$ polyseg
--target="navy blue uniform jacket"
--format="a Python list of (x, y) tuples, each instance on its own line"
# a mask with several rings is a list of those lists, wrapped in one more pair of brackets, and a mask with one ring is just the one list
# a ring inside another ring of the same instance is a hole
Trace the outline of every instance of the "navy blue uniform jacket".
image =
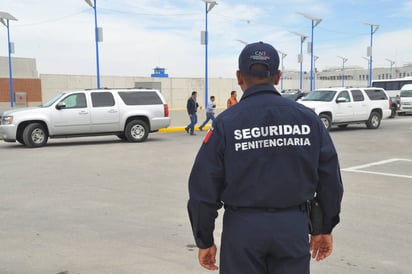
[(199, 248), (207, 248), (214, 244), (213, 234), (217, 212), (224, 204), (239, 207), (287, 208), (302, 204), (316, 195), (324, 212), (323, 233), (328, 234), (339, 221), (339, 216), (343, 190), (337, 154), (329, 134), (316, 114), (311, 110), (300, 104), (279, 95), (275, 88), (269, 85), (259, 85), (246, 90), (239, 103), (233, 107), (226, 110), (217, 117), (213, 127), (206, 136), (195, 160), (189, 179), (189, 194), (188, 211), (196, 243)]

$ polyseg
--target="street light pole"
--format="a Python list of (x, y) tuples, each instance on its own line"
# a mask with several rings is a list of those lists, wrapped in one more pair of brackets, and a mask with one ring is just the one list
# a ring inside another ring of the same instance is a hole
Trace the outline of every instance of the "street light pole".
[(311, 42), (310, 46), (311, 56), (311, 62), (310, 81), (310, 90), (312, 91), (314, 87), (313, 83), (314, 77), (313, 73), (314, 65), (314, 28), (323, 20), (312, 16), (305, 13), (300, 13), (299, 11), (299, 15), (300, 14), (306, 18), (311, 20), (312, 25), (311, 26)]
[(344, 87), (345, 86), (344, 81), (344, 76), (345, 78), (344, 72), (345, 68), (344, 64), (348, 61), (348, 58), (343, 57), (339, 56), (336, 56), (341, 59), (342, 59), (342, 77), (341, 75), (342, 79), (342, 87)]
[(393, 66), (395, 63), (395, 61), (387, 58), (385, 58), (389, 63), (390, 61), (390, 79), (394, 78), (393, 77), (392, 70)]
[(282, 52), (278, 50), (278, 53), (281, 54), (281, 71), (282, 69), (281, 78), (281, 91), (283, 91), (283, 87), (284, 73), (284, 67), (283, 62), (284, 58), (288, 55), (287, 54)]
[[(361, 58), (365, 59), (368, 63), (368, 72), (369, 70), (370, 62), (370, 58), (364, 57)], [(367, 79), (367, 87), (369, 84), (369, 79)]]
[(99, 53), (99, 49), (98, 42), (103, 40), (102, 39), (101, 35), (102, 33), (102, 29), (100, 28), (98, 28), (97, 19), (97, 11), (96, 0), (94, 0), (94, 3), (91, 2), (91, 0), (85, 0), (85, 1), (89, 6), (93, 8), (94, 12), (95, 26), (95, 40), (96, 54), (97, 82), (97, 88), (100, 89), (100, 76)]
[(202, 0), (205, 4), (205, 31), (203, 39), (204, 40), (203, 42), (205, 46), (205, 106), (207, 105), (208, 99), (208, 14), (213, 8), (213, 7), (217, 5), (217, 1), (207, 0)]
[(314, 56), (313, 59), (314, 57), (314, 62), (313, 62), (314, 64), (315, 76), (313, 80), (313, 90), (317, 89), (316, 88), (316, 80), (315, 82), (316, 78), (316, 62), (319, 58), (319, 56)]
[(7, 30), (8, 42), (8, 52), (9, 72), (9, 87), (10, 105), (12, 109), (14, 106), (14, 99), (12, 70), (12, 61), (11, 57), (12, 51), (10, 39), (10, 20), (13, 20), (18, 21), (15, 17), (8, 13), (4, 12), (0, 12), (0, 19), (2, 24), (6, 26)]
[(373, 60), (372, 54), (373, 42), (373, 35), (378, 29), (380, 25), (368, 23), (363, 23), (366, 25), (370, 26), (370, 46), (367, 51), (367, 56), (370, 58), (369, 63), (369, 86), (372, 86)]
[(303, 86), (303, 78), (302, 74), (303, 70), (303, 44), (307, 37), (307, 36), (296, 32), (290, 31), (292, 33), (296, 35), (300, 36), (300, 41), (301, 39), (300, 46), (300, 54), (298, 58), (298, 62), (300, 63), (300, 90), (302, 90)]

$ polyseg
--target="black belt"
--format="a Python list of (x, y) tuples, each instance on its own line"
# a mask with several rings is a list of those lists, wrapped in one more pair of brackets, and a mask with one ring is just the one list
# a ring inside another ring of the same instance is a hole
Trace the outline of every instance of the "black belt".
[(308, 204), (304, 203), (299, 205), (283, 208), (263, 207), (252, 207), (234, 206), (225, 204), (224, 207), (226, 209), (236, 210), (257, 211), (276, 212), (291, 211), (302, 211), (306, 212), (307, 210), (307, 205)]

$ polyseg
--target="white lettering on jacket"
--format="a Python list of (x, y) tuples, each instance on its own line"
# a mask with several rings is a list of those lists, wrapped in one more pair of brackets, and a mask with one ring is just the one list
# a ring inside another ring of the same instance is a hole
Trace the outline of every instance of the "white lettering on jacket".
[(302, 125), (275, 125), (258, 127), (238, 129), (234, 129), (235, 151), (242, 151), (254, 149), (289, 146), (310, 146), (311, 144), (308, 136), (310, 135), (311, 131), (309, 125), (304, 124)]

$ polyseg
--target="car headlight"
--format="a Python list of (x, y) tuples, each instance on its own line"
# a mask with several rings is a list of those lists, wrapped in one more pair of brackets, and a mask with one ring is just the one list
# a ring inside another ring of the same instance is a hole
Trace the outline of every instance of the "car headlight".
[(1, 123), (3, 125), (9, 125), (13, 123), (13, 116), (2, 116)]

